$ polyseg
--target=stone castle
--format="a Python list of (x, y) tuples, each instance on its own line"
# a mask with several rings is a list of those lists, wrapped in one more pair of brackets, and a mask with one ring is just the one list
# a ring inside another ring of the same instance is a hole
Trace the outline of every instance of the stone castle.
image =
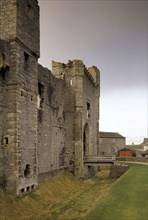
[(85, 165), (84, 160), (87, 155), (92, 155), (97, 156), (99, 151), (98, 147), (99, 143), (98, 133), (99, 127), (99, 107), (100, 85), (100, 71), (94, 66), (87, 69), (81, 60), (76, 60), (70, 61), (66, 64), (52, 61), (52, 72), (38, 64), (38, 59), (40, 55), (39, 8), (37, 0), (1, 0), (0, 3), (0, 187), (5, 191), (18, 195), (32, 190), (36, 188), (39, 181), (62, 172), (67, 171), (74, 173), (76, 176), (84, 178), (92, 172), (95, 172), (95, 167)]

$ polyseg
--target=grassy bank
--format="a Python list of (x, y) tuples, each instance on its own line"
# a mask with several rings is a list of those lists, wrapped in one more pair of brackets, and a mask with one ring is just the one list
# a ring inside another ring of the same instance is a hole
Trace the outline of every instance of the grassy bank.
[(147, 196), (148, 198), (148, 166), (140, 165), (131, 165), (131, 167), (119, 180), (109, 180), (108, 175), (109, 171), (105, 169), (100, 172), (93, 178), (89, 180), (83, 181), (69, 174), (55, 177), (49, 180), (47, 180), (39, 184), (39, 188), (34, 192), (32, 192), (20, 198), (12, 197), (14, 196), (7, 195), (0, 191), (0, 220), (73, 220), (119, 220), (146, 220), (148, 216)]
[(132, 165), (131, 169), (115, 183), (108, 194), (101, 202), (96, 205), (96, 207), (89, 215), (85, 216), (85, 220), (118, 220), (116, 219), (125, 220), (144, 220), (148, 218), (148, 166), (140, 165)]
[(104, 170), (91, 180), (83, 181), (69, 174), (55, 177), (49, 180), (47, 180), (39, 184), (38, 190), (22, 197), (18, 198), (0, 192), (0, 220), (43, 220), (47, 219), (51, 220), (58, 219), (68, 220), (74, 218), (78, 219), (79, 217), (83, 217), (90, 211), (94, 208), (96, 203), (105, 196), (109, 188), (113, 185), (113, 181), (107, 179), (108, 174), (108, 170)]

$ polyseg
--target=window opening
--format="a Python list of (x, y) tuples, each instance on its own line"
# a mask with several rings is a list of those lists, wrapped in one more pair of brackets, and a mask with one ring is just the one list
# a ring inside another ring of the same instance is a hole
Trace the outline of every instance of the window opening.
[(88, 165), (88, 170), (90, 171), (92, 167), (93, 166)]
[(25, 51), (24, 54), (24, 67), (26, 70), (29, 66), (29, 53), (28, 55)]
[(44, 86), (40, 83), (38, 83), (38, 91), (37, 104), (37, 108), (40, 109), (43, 107), (44, 95)]
[(4, 144), (9, 144), (9, 142), (8, 137), (4, 137), (4, 142), (3, 140)]
[(87, 102), (87, 119), (91, 118), (90, 117), (90, 104), (91, 103)]
[(27, 0), (27, 7), (29, 11), (31, 8), (31, 0)]
[(26, 164), (26, 167), (24, 171), (24, 175), (25, 177), (29, 176), (29, 175), (31, 172), (30, 164)]
[(23, 187), (21, 190), (21, 193), (25, 193), (23, 192), (25, 191)]
[(61, 75), (61, 79), (65, 78), (64, 77), (64, 73), (61, 72), (60, 75)]
[(30, 188), (29, 185), (26, 189), (27, 193), (30, 189)]

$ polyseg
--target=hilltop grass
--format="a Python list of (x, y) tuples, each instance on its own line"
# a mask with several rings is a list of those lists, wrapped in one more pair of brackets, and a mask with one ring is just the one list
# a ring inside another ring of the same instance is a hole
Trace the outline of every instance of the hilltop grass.
[(83, 219), (87, 220), (118, 220), (116, 219), (125, 220), (144, 220), (148, 219), (148, 166), (140, 165), (132, 165), (130, 170), (115, 183), (108, 194), (101, 202), (97, 204), (95, 209), (88, 215)]
[(96, 202), (97, 202), (103, 197), (104, 197), (108, 190), (110, 188), (114, 181), (108, 180), (108, 170), (103, 170), (99, 173), (95, 177), (89, 180), (85, 181), (79, 179), (70, 174), (66, 174), (61, 176), (54, 177), (39, 184), (39, 188), (37, 190), (26, 195), (18, 198), (11, 195), (8, 195), (0, 191), (0, 220), (48, 220), (61, 219), (65, 220), (73, 218), (77, 219), (81, 216), (82, 217), (95, 206)]

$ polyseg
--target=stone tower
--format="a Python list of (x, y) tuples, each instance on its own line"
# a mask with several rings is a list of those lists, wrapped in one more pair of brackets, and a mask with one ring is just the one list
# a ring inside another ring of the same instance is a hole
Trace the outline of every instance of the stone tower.
[[(99, 149), (98, 150), (99, 145), (98, 141), (99, 121), (99, 108), (100, 86), (100, 72), (97, 67), (93, 66), (87, 69), (81, 60), (73, 60), (65, 64), (53, 61), (52, 66), (52, 72), (56, 78), (65, 80), (66, 86), (70, 85), (70, 89), (73, 93), (68, 92), (69, 99), (74, 101), (68, 105), (71, 107), (72, 114), (66, 118), (67, 122), (67, 137), (71, 136), (71, 140), (67, 141), (67, 150), (70, 151), (71, 146), (73, 153), (74, 171), (75, 175), (84, 178), (90, 174), (88, 173), (95, 173), (95, 166), (89, 166), (85, 165), (85, 160), (88, 156), (95, 157), (98, 155)], [(66, 113), (71, 110), (66, 108)], [(73, 137), (70, 133), (71, 130), (73, 133)], [(66, 94), (65, 96), (65, 102), (66, 100)]]
[(0, 186), (6, 191), (18, 194), (22, 192), (30, 191), (36, 187), (37, 183), (38, 168), (37, 153), (37, 109), (36, 105), (37, 101), (38, 85), (38, 69), (39, 47), (39, 8), (37, 0), (0, 0), (0, 7), (1, 14), (0, 19)]

